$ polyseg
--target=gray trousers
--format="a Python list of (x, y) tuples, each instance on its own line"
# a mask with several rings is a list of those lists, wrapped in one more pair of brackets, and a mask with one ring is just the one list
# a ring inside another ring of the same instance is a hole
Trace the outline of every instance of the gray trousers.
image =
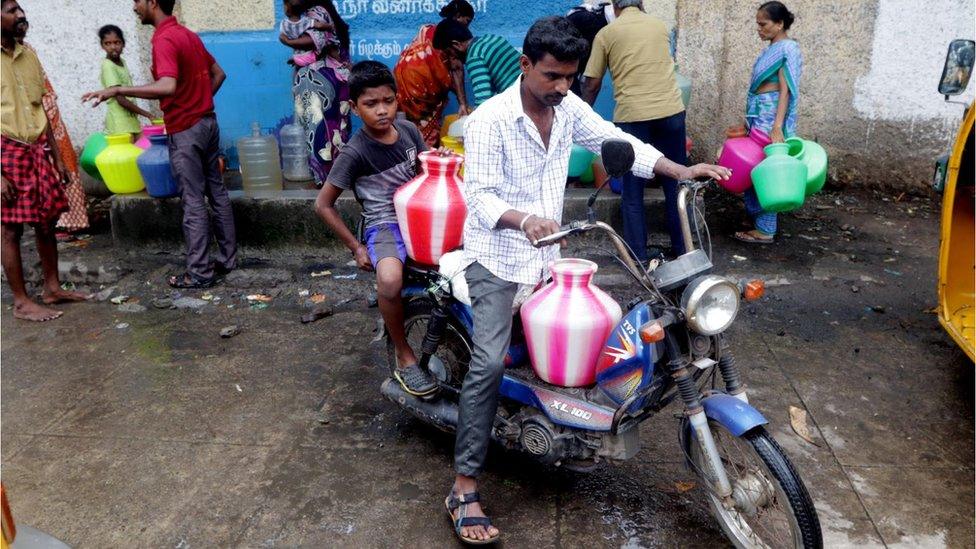
[(455, 451), (455, 469), (458, 474), (476, 478), (483, 469), (491, 430), (497, 409), (497, 394), (504, 372), (504, 359), (510, 345), (512, 325), (512, 306), (518, 287), (517, 283), (507, 282), (497, 277), (477, 262), (469, 266), (465, 273), (472, 305), (473, 317), (473, 351), (468, 371), (463, 381), (459, 403), (459, 415)]
[[(219, 171), (218, 160), (220, 150), (219, 143), (219, 129), (215, 116), (208, 115), (186, 130), (169, 135), (169, 151), (172, 172), (180, 188), (183, 210), (183, 229), (186, 246), (187, 272), (197, 280), (208, 279), (214, 276), (214, 269), (209, 257), (209, 246), (211, 238), (211, 226), (218, 243), (216, 262), (226, 269), (233, 269), (236, 264), (237, 244), (231, 202)], [(211, 210), (214, 221), (211, 225)]]

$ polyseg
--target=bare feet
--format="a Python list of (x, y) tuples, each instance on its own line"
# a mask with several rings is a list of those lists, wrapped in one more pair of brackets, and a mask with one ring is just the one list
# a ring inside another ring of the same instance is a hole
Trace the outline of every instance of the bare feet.
[(25, 300), (14, 304), (13, 314), (15, 318), (35, 322), (43, 322), (56, 319), (62, 316), (63, 312), (43, 306), (30, 300)]
[(68, 291), (59, 288), (55, 290), (45, 290), (42, 295), (42, 302), (45, 304), (52, 304), (68, 302), (75, 302), (86, 301), (92, 298), (91, 294), (85, 294), (80, 292)]

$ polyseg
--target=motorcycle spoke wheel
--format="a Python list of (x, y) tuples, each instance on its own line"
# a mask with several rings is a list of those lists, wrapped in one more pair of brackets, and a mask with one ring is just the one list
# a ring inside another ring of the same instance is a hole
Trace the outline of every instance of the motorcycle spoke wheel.
[[(429, 368), (434, 376), (443, 383), (459, 388), (467, 371), (472, 351), (471, 343), (458, 325), (454, 321), (449, 321), (445, 334), (437, 351), (431, 361)], [(421, 353), (420, 349), (429, 323), (433, 304), (425, 300), (415, 300), (405, 304), (404, 325), (408, 343), (419, 359)], [(395, 351), (392, 342), (388, 342), (388, 361), (391, 368), (396, 368)]]
[[(722, 499), (713, 491), (707, 492), (711, 507), (723, 530), (737, 548), (792, 548), (822, 547), (822, 538), (818, 518), (806, 490), (794, 469), (773, 439), (760, 427), (741, 437), (736, 437), (711, 420), (709, 424), (733, 491), (732, 496)], [(692, 458), (699, 469), (711, 480), (713, 474), (697, 442), (692, 440)]]

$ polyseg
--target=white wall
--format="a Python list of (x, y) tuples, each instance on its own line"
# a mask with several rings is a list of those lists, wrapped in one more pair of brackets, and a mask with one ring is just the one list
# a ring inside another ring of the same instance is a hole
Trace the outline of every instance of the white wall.
[[(949, 128), (958, 126), (961, 107), (940, 101), (937, 88), (947, 49), (947, 37), (974, 38), (974, 1), (968, 0), (880, 0), (871, 49), (870, 69), (856, 80), (853, 105), (859, 114), (869, 120), (881, 120), (913, 123), (917, 121), (937, 121)], [(968, 102), (973, 100), (974, 85), (956, 100)]]
[[(105, 105), (93, 108), (80, 102), (82, 93), (101, 89), (99, 78), (101, 61), (106, 57), (100, 46), (97, 31), (104, 24), (115, 24), (123, 30), (127, 43), (123, 55), (132, 73), (134, 83), (147, 83), (150, 78), (148, 57), (150, 28), (141, 26), (132, 10), (132, 2), (125, 0), (21, 0), (20, 4), (25, 11), (30, 25), (26, 41), (34, 47), (57, 94), (60, 111), (76, 148), (80, 148), (89, 134), (104, 130)], [(156, 103), (139, 100), (140, 105), (154, 112), (159, 112)]]

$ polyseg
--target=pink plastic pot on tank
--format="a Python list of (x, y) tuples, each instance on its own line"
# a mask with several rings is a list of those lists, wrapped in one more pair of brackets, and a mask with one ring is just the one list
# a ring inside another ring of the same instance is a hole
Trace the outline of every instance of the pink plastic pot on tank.
[(769, 137), (763, 132), (753, 129), (748, 136), (732, 138), (727, 139), (724, 144), (717, 163), (732, 170), (732, 175), (728, 180), (717, 182), (730, 192), (739, 194), (752, 187), (752, 181), (750, 176), (752, 169), (760, 163), (765, 157), (763, 148), (770, 143)]
[(399, 188), (394, 195), (394, 203), (399, 225), (408, 255), (417, 262), (435, 266), (442, 255), (461, 246), (463, 227), (467, 211), (463, 195), (463, 181), (459, 173), (464, 157), (455, 154), (443, 155), (435, 151), (426, 151), (419, 154), (423, 172)]
[(142, 135), (135, 143), (136, 146), (145, 150), (149, 148), (151, 145), (150, 137), (154, 136), (165, 135), (165, 127), (161, 125), (142, 126)]
[(555, 261), (550, 267), (553, 281), (533, 294), (521, 307), (520, 312), (530, 356), (535, 373), (543, 380), (550, 384), (567, 387), (587, 386), (595, 382), (597, 359), (610, 333), (622, 317), (621, 307), (607, 294), (592, 284), (592, 277), (598, 267), (593, 261), (566, 258)]

